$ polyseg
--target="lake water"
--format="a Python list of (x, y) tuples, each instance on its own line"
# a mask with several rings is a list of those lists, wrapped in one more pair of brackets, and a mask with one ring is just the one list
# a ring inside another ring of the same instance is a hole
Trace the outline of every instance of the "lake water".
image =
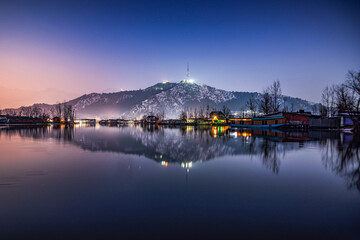
[(204, 238), (226, 239), (233, 238), (269, 238), (360, 239), (360, 140), (350, 135), (331, 132), (280, 132), (236, 130), (225, 127), (205, 128), (184, 127), (180, 128), (152, 127), (109, 127), (96, 125), (87, 127), (0, 127), (0, 235), (1, 239), (20, 238), (80, 238), (84, 237), (143, 238), (161, 237)]

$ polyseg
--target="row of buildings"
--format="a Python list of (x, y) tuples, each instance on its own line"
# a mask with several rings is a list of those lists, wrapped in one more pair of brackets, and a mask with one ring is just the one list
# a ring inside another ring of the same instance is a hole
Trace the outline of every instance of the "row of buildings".
[(360, 117), (360, 113), (350, 112), (352, 113), (340, 113), (336, 116), (328, 118), (324, 118), (318, 115), (314, 115), (310, 112), (306, 112), (302, 110), (296, 112), (278, 112), (251, 118), (244, 118), (233, 115), (226, 117), (224, 115), (221, 111), (217, 111), (211, 112), (209, 118), (200, 118), (176, 119), (160, 120), (155, 116), (148, 116), (137, 123), (148, 124), (177, 125), (220, 125), (244, 128), (290, 128), (305, 129), (309, 128), (316, 129), (341, 129), (339, 128), (351, 129)]
[[(353, 128), (358, 122), (360, 118), (360, 113), (354, 112), (340, 113), (336, 116), (328, 118), (324, 118), (320, 116), (300, 110), (299, 112), (279, 112), (251, 118), (244, 118), (232, 115), (227, 117), (220, 111), (215, 111), (211, 112), (209, 118), (195, 118), (193, 117), (185, 119), (174, 119), (160, 120), (157, 116), (150, 115), (141, 120), (110, 119), (98, 121), (102, 125), (117, 125), (140, 124), (178, 125), (219, 125), (246, 128), (296, 128), (305, 129), (309, 128), (316, 129), (341, 129), (339, 128), (349, 129)], [(43, 124), (56, 123), (60, 124), (66, 122), (59, 118), (47, 119), (27, 117), (14, 116), (0, 115), (0, 124)], [(75, 124), (95, 124), (98, 122), (94, 119), (80, 119), (73, 122)]]

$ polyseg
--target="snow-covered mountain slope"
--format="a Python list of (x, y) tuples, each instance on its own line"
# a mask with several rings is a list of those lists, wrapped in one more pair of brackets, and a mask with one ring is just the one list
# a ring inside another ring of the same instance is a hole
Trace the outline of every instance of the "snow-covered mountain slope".
[[(159, 83), (145, 89), (130, 91), (124, 91), (112, 93), (93, 93), (84, 95), (66, 103), (73, 106), (76, 112), (77, 118), (96, 118), (100, 119), (109, 118), (122, 118), (131, 119), (135, 118), (139, 119), (142, 116), (150, 113), (155, 114), (159, 114), (164, 113), (166, 118), (178, 118), (182, 110), (193, 111), (203, 109), (204, 111), (208, 104), (211, 109), (220, 109), (224, 105), (228, 106), (232, 111), (240, 111), (247, 110), (246, 103), (250, 97), (260, 98), (261, 94), (259, 93), (240, 92), (220, 90), (206, 85), (202, 85), (182, 81), (178, 83)], [(311, 112), (313, 104), (305, 100), (286, 96), (284, 97), (287, 108), (294, 111), (301, 109)], [(51, 108), (47, 106), (45, 110), (48, 114), (52, 115)]]

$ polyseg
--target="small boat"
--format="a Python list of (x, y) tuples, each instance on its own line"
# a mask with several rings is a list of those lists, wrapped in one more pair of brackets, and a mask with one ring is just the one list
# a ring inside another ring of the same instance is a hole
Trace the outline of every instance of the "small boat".
[(253, 128), (276, 128), (285, 125), (286, 121), (284, 117), (282, 116), (278, 116), (280, 117), (264, 117), (244, 118), (231, 118), (229, 121), (231, 127)]

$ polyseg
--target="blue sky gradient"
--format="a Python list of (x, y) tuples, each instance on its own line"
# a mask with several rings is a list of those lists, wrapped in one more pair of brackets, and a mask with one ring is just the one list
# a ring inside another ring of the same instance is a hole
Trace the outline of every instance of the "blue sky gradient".
[(185, 77), (186, 63), (190, 63), (191, 75), (197, 82), (228, 90), (247, 91), (260, 91), (276, 79), (280, 80), (284, 94), (319, 102), (322, 89), (328, 84), (341, 82), (349, 69), (360, 69), (360, 1), (188, 1), (33, 1), (1, 1), (0, 6), (0, 63), (4, 63), (0, 70), (0, 85), (15, 88), (27, 87), (29, 90), (51, 88), (66, 90), (79, 94), (107, 89), (140, 89), (164, 80), (179, 81)]

